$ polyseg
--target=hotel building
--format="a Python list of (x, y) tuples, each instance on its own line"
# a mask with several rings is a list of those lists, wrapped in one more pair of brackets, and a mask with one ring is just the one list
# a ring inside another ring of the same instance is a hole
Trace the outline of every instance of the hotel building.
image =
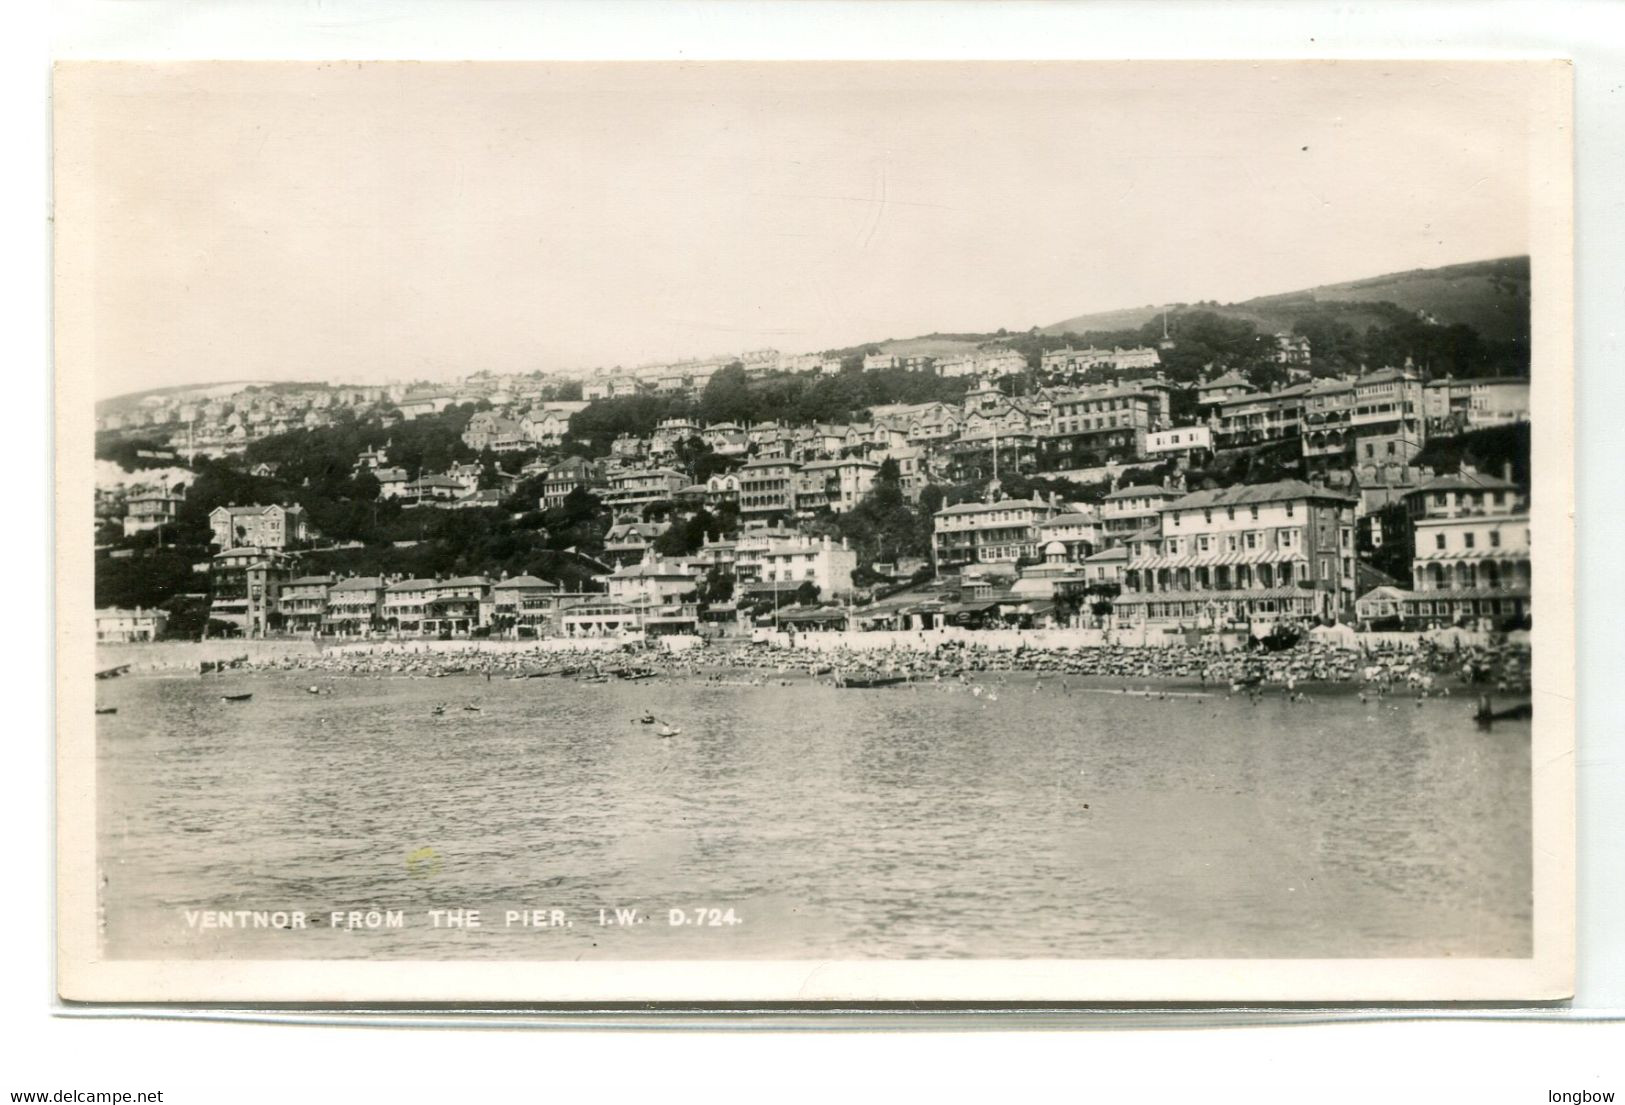
[(1352, 607), (1355, 576), (1352, 497), (1293, 479), (1265, 485), (1246, 485), (1191, 493), (1162, 506), (1158, 530), (1132, 542), (1115, 611), (1121, 624), (1177, 624), (1194, 627), (1274, 620), (1336, 617)]

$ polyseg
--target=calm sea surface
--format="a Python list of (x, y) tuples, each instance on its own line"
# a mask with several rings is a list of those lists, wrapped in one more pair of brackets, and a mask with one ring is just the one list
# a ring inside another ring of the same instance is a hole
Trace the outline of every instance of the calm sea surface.
[[(111, 680), (97, 689), (118, 714), (98, 718), (103, 939), (112, 958), (177, 957), (628, 959), (648, 958), (1528, 956), (1531, 942), (1529, 724), (1476, 730), (1465, 698), (1363, 704), (1357, 699), (1136, 698), (990, 678), (989, 692), (713, 686), (690, 680), (596, 686), (553, 680), (337, 678), (296, 674)], [(305, 930), (191, 928), (186, 910), (305, 910), (323, 922)], [(402, 909), (402, 929), (333, 929), (330, 911)], [(733, 909), (735, 925), (672, 927), (668, 910)], [(480, 909), (480, 929), (432, 928), (428, 909)], [(504, 926), (507, 910), (560, 910), (567, 927)], [(648, 709), (683, 729), (669, 741), (632, 720)], [(637, 910), (641, 923), (600, 926), (617, 908)], [(220, 695), (246, 691), (253, 701), (223, 705)]]

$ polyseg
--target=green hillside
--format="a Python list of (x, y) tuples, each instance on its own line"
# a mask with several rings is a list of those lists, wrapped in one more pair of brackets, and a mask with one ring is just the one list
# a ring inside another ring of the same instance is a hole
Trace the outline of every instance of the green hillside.
[(1513, 257), (1397, 273), (1266, 296), (1230, 304), (1164, 304), (1079, 315), (1043, 328), (1043, 334), (1134, 329), (1154, 319), (1163, 312), (1197, 307), (1251, 322), (1266, 332), (1291, 331), (1295, 323), (1329, 304), (1338, 304), (1340, 319), (1359, 330), (1395, 321), (1395, 311), (1382, 305), (1391, 304), (1410, 316), (1425, 311), (1443, 325), (1467, 324), (1488, 340), (1527, 342), (1530, 325), (1530, 269), (1528, 257)]

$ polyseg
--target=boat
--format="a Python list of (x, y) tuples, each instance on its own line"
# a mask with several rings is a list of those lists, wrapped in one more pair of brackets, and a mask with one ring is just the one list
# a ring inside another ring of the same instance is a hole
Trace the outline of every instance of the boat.
[(115, 678), (126, 674), (130, 669), (131, 665), (125, 664), (95, 672), (95, 679), (102, 680)]
[(652, 713), (646, 713), (639, 719), (639, 723), (647, 725), (654, 724), (657, 720)]
[(473, 712), (480, 712), (482, 708), (478, 705), (470, 703), (463, 706), (463, 710)]
[(442, 716), (445, 711), (445, 707), (443, 704), (432, 707), (431, 712), (432, 716)]
[(1277, 623), (1266, 636), (1257, 639), (1264, 650), (1271, 652), (1285, 651), (1292, 648), (1298, 644), (1302, 636), (1300, 632), (1283, 624)]
[(1479, 698), (1477, 709), (1474, 714), (1474, 720), (1479, 726), (1488, 729), (1495, 721), (1524, 721), (1531, 720), (1533, 715), (1532, 703), (1523, 703), (1498, 710), (1493, 710), (1489, 695), (1484, 695)]
[(109, 715), (117, 713), (117, 707), (99, 707), (94, 710), (97, 715)]
[(251, 700), (253, 696), (252, 692), (244, 692), (244, 693), (221, 695), (222, 702), (243, 702)]
[(908, 676), (868, 676), (844, 677), (838, 680), (837, 686), (849, 689), (871, 689), (891, 686), (908, 682)]
[(1263, 683), (1264, 675), (1256, 673), (1232, 681), (1230, 688), (1232, 693), (1257, 688)]
[(657, 736), (664, 738), (675, 737), (681, 733), (681, 728), (663, 724), (657, 732)]

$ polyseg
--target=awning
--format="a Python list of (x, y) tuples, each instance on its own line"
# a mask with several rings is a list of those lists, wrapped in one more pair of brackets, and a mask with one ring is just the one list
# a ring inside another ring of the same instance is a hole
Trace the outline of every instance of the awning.
[(1148, 556), (1130, 560), (1126, 566), (1130, 570), (1187, 568), (1280, 563), (1307, 560), (1306, 554), (1298, 550), (1255, 550), (1244, 551), (1195, 553), (1179, 555), (1166, 555)]
[(1160, 602), (1194, 602), (1199, 603), (1267, 599), (1308, 598), (1322, 592), (1312, 589), (1293, 587), (1271, 587), (1231, 590), (1179, 590), (1125, 593), (1113, 601), (1117, 605), (1136, 605)]

